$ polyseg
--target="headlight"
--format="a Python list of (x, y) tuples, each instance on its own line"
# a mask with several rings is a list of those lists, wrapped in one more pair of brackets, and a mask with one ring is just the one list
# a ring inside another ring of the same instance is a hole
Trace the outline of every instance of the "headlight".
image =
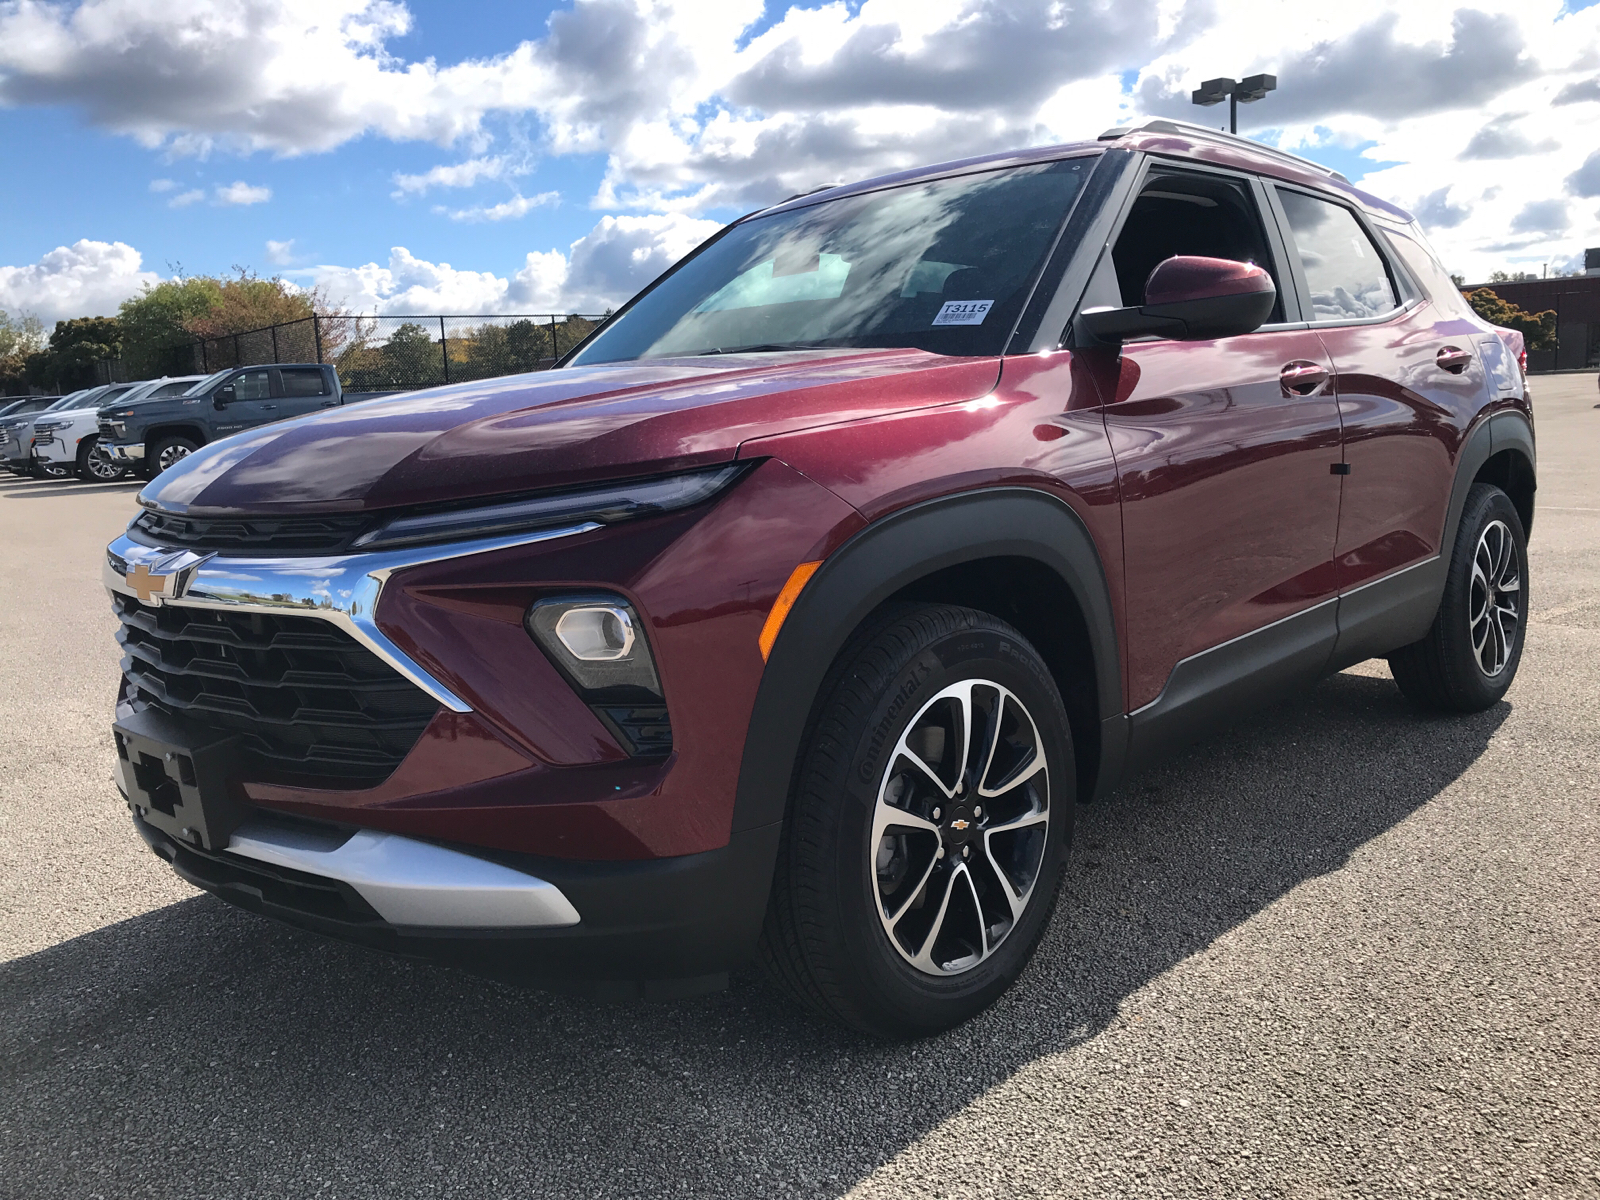
[(710, 469), (610, 484), (597, 488), (550, 493), (507, 502), (446, 509), (393, 517), (357, 538), (352, 548), (364, 550), (496, 536), (588, 522), (608, 524), (681, 509), (706, 501), (726, 488), (748, 469), (751, 463), (733, 463)]
[(39, 433), (44, 433), (66, 428), (73, 423), (69, 420), (54, 419), (37, 421), (34, 425), (34, 432)]

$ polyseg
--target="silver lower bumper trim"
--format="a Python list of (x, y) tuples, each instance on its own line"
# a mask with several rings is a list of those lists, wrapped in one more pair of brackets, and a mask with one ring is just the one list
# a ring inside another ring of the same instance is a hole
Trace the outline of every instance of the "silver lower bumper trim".
[(348, 883), (389, 923), (403, 926), (471, 928), (560, 927), (578, 924), (581, 916), (558, 887), (542, 879), (473, 856), (390, 833), (362, 830), (347, 839), (249, 822), (232, 836), (227, 853)]

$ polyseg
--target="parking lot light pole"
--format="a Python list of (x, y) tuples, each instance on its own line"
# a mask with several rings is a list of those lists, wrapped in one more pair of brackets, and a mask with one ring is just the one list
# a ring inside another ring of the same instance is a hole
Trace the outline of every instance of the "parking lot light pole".
[(1269, 92), (1276, 89), (1276, 76), (1269, 74), (1257, 74), (1238, 81), (1226, 76), (1206, 81), (1190, 95), (1192, 103), (1203, 106), (1212, 106), (1227, 98), (1230, 106), (1229, 133), (1237, 134), (1237, 107), (1240, 102), (1248, 103), (1261, 99)]

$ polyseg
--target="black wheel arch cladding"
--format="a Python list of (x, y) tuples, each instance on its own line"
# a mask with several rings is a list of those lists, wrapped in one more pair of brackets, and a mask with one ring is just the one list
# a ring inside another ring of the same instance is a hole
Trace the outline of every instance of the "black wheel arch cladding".
[(1122, 716), (1121, 659), (1108, 584), (1098, 551), (1082, 519), (1066, 503), (1045, 492), (1025, 487), (1001, 487), (959, 494), (910, 506), (867, 526), (827, 558), (799, 596), (774, 645), (757, 694), (742, 757), (732, 826), (735, 832), (783, 820), (803, 735), (828, 670), (850, 637), (879, 606), (920, 579), (959, 564), (998, 557), (1028, 558), (1044, 565), (1070, 590), (1087, 627), (1101, 719)]

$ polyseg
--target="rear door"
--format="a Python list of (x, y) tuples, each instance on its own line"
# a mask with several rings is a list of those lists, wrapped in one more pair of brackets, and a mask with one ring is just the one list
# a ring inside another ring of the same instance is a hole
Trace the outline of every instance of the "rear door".
[[(1280, 305), (1267, 326), (1246, 336), (1197, 343), (1152, 339), (1126, 343), (1114, 368), (1102, 371), (1106, 424), (1116, 461), (1123, 509), (1130, 709), (1154, 703), (1151, 720), (1185, 726), (1198, 711), (1239, 684), (1251, 696), (1270, 684), (1291, 685), (1316, 677), (1333, 646), (1335, 590), (1330, 571), (1338, 518), (1339, 421), (1328, 358), (1318, 337), (1298, 322), (1297, 298), (1282, 264), (1275, 225), (1263, 220), (1264, 188), (1249, 176), (1164, 168), (1144, 181), (1111, 254), (1122, 305), (1142, 304), (1144, 279), (1158, 262), (1175, 254), (1250, 260), (1270, 269), (1279, 286)], [(1274, 625), (1266, 639), (1245, 638)], [(1083, 304), (1119, 302), (1109, 296)]]
[(316, 367), (284, 367), (278, 369), (280, 417), (289, 417), (302, 415), (336, 404), (336, 398), (332, 395), (325, 372)]
[(242, 372), (227, 382), (234, 388), (234, 397), (216, 412), (213, 423), (218, 436), (224, 436), (278, 419), (280, 415), (278, 400), (273, 396), (270, 368), (259, 368)]
[(1339, 586), (1344, 592), (1438, 555), (1453, 478), (1455, 458), (1470, 418), (1483, 404), (1485, 377), (1479, 347), (1480, 327), (1424, 297), (1416, 283), (1383, 252), (1373, 230), (1353, 207), (1282, 185), (1276, 192), (1310, 311), (1308, 315), (1334, 363), (1344, 438), (1345, 475), (1335, 556)]

